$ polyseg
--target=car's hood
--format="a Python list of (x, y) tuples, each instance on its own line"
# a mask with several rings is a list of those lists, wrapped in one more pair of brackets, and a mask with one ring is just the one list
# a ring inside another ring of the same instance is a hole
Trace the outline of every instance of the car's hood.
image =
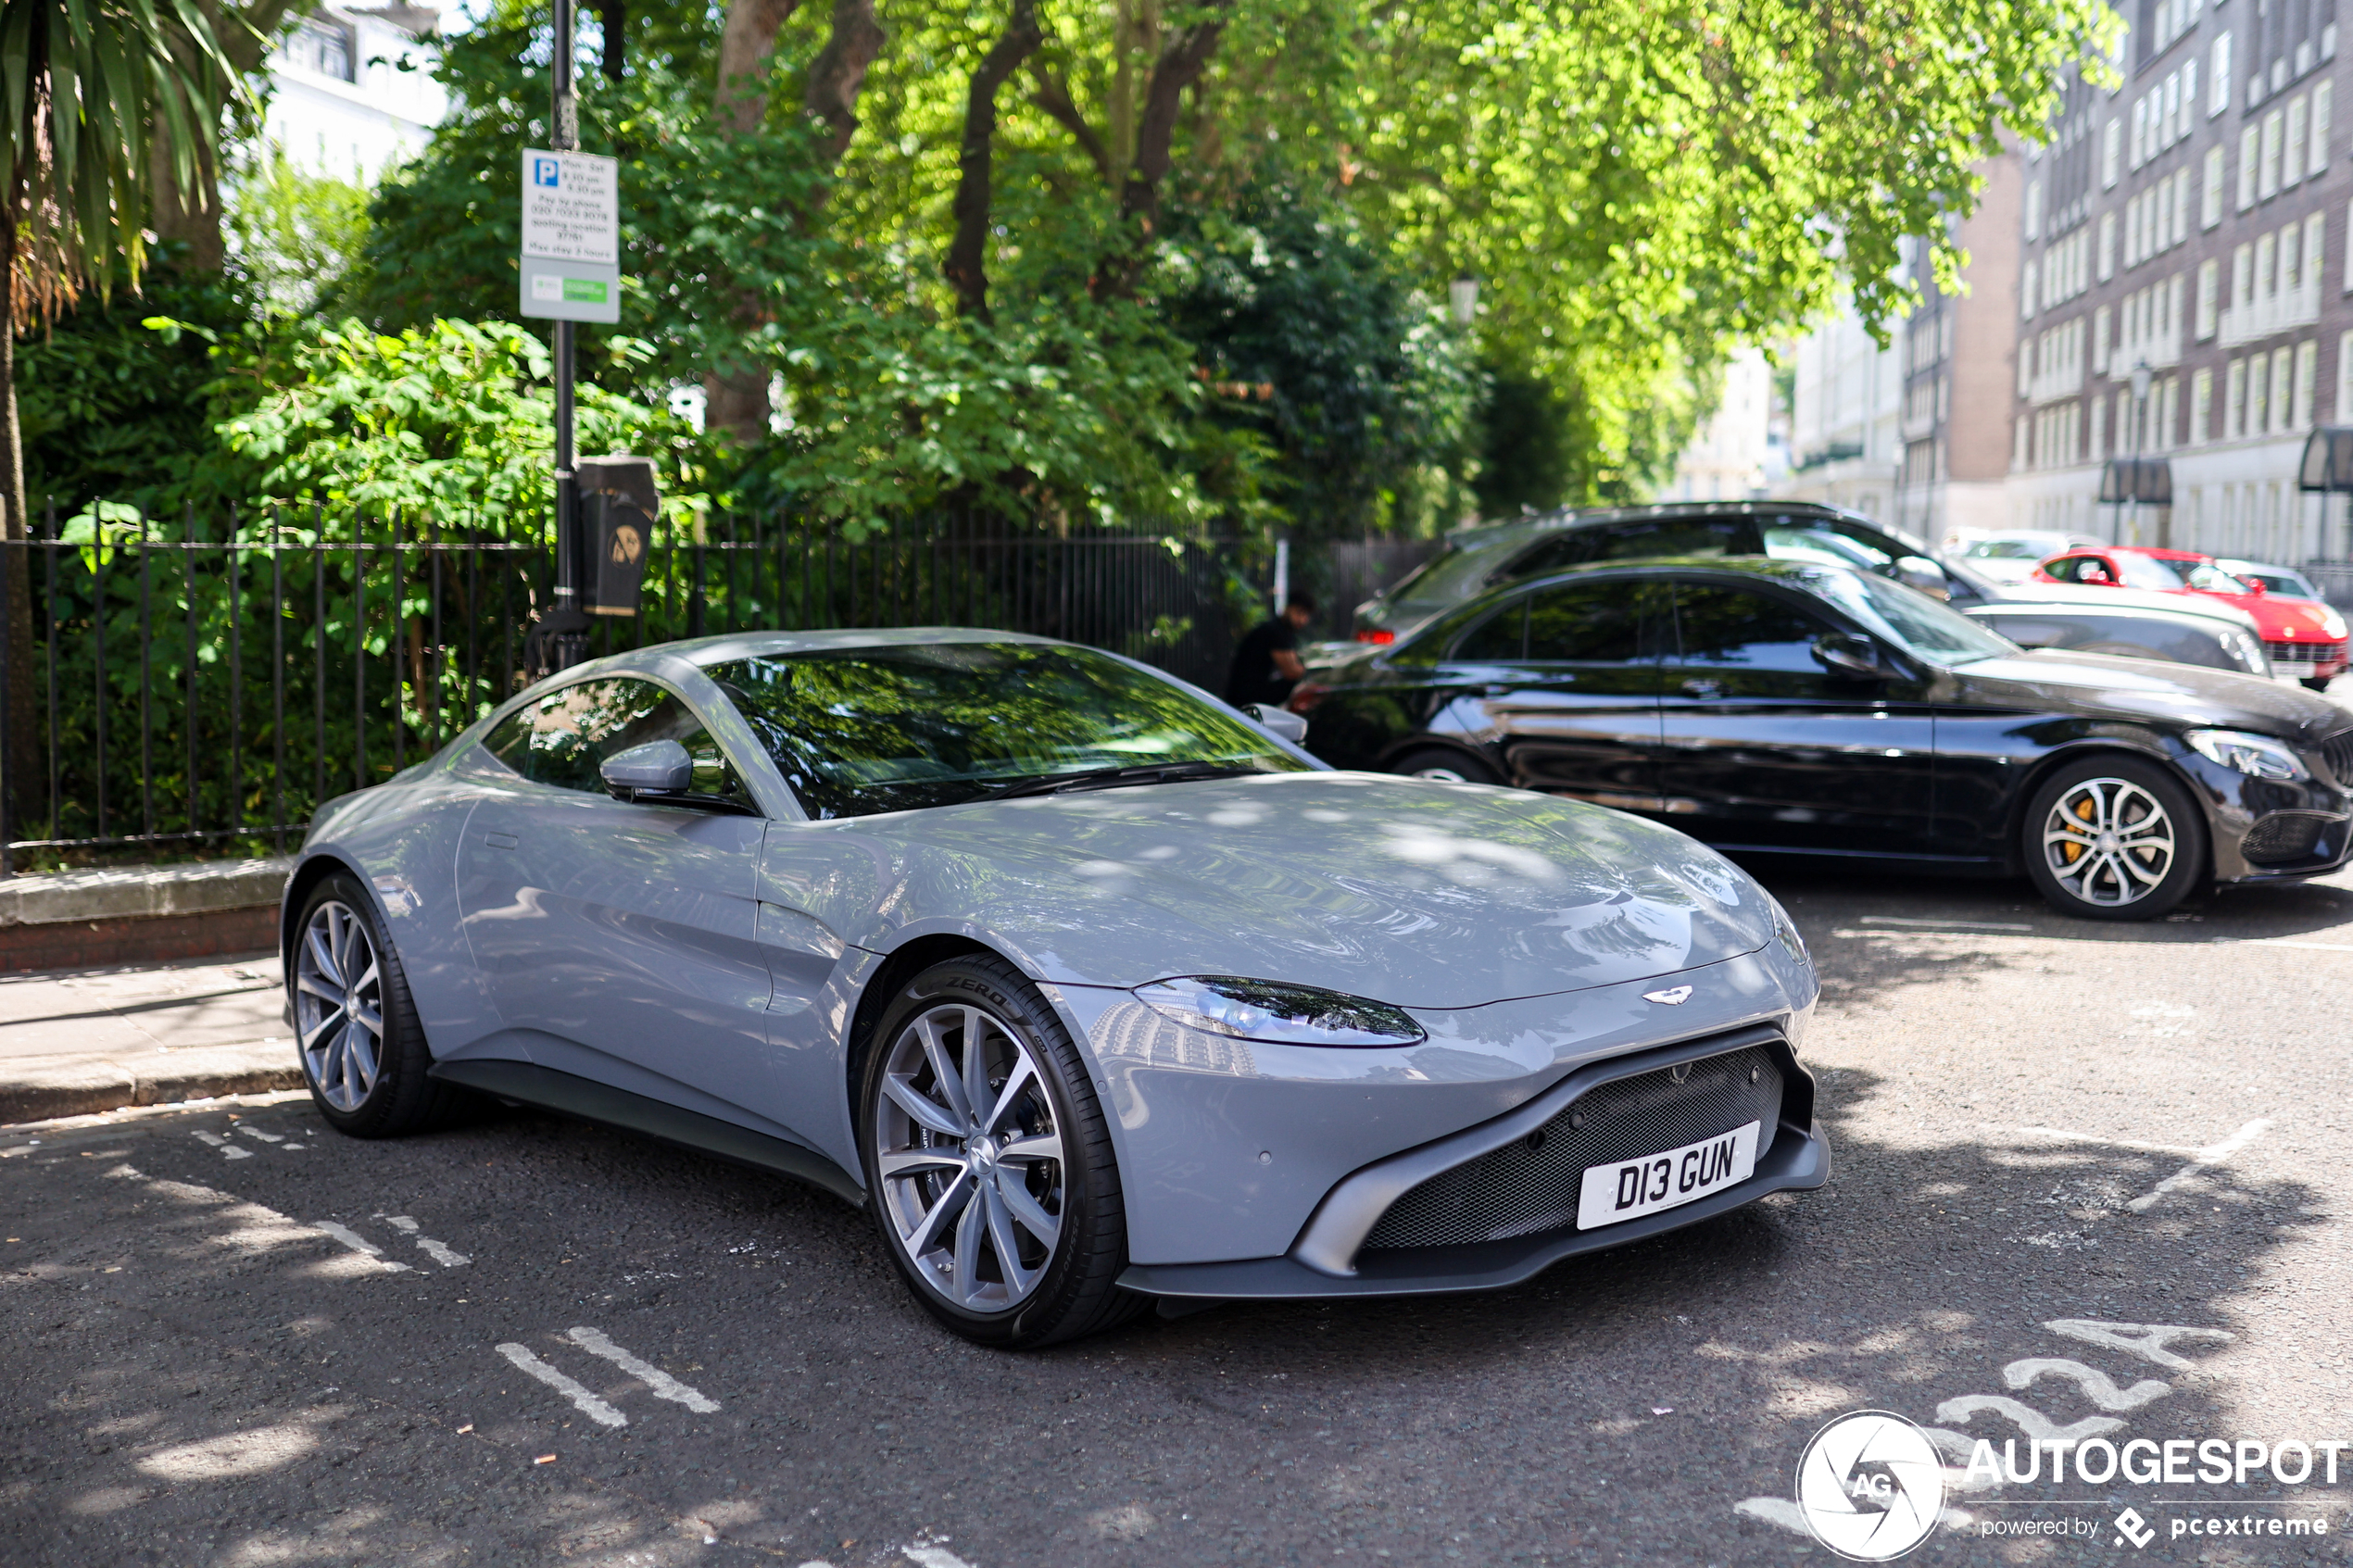
[(843, 929), (830, 911), (801, 902), (851, 941), (887, 947), (914, 928), (987, 932), (1019, 948), (1041, 975), (1063, 983), (1128, 985), (1187, 973), (1239, 975), (1305, 984), (1411, 1007), (1460, 1007), (1647, 978), (1753, 951), (1772, 938), (1769, 901), (1745, 872), (1681, 834), (1604, 809), (1513, 790), (1316, 771), (1035, 797), (784, 829), (770, 838), (771, 882), (791, 878), (793, 844), (831, 839), (863, 849), (892, 887), (878, 888), (879, 928), (868, 935)]
[(2267, 642), (2334, 642), (2345, 637), (2344, 622), (2331, 608), (2321, 602), (2293, 596), (2266, 594), (2261, 596), (2228, 596), (2222, 601), (2244, 608), (2253, 617)]
[(1956, 671), (1978, 702), (1997, 706), (2016, 705), (2246, 730), (2311, 743), (2347, 725), (2346, 710), (2314, 694), (2271, 679), (2201, 666), (2049, 648), (1959, 666)]
[(2089, 586), (2029, 580), (1996, 584), (2000, 602), (2070, 605), (2089, 608), (2131, 607), (2193, 614), (2223, 621), (2247, 630), (2259, 631), (2254, 616), (2227, 600), (2205, 595), (2162, 593), (2125, 587)]

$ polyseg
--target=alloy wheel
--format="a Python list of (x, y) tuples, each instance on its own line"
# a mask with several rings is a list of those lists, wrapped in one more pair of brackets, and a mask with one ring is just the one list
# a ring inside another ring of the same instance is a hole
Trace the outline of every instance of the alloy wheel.
[(931, 1007), (910, 1021), (890, 1045), (873, 1113), (880, 1202), (892, 1234), (925, 1285), (959, 1309), (986, 1314), (1008, 1311), (1037, 1290), (1053, 1259), (1063, 1219), (1064, 1150), (1045, 1081), (1031, 1046), (1013, 1026), (986, 1009), (959, 1002)]
[(295, 1022), (307, 1073), (332, 1107), (346, 1112), (359, 1109), (373, 1088), (381, 1070), (384, 1030), (381, 968), (364, 921), (345, 903), (329, 899), (312, 910), (297, 951)]
[(2173, 867), (2178, 851), (2176, 827), (2163, 804), (2151, 791), (2132, 781), (2115, 777), (2084, 779), (2068, 787), (2052, 805), (2043, 828), (2043, 847), (2048, 871), (2064, 892), (2087, 905), (2110, 908), (2131, 905), (2157, 891)]

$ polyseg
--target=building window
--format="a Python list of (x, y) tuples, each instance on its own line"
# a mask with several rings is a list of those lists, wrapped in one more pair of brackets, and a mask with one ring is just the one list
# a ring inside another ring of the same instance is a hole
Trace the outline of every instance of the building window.
[(2274, 433), (2284, 432), (2290, 428), (2290, 417), (2292, 410), (2292, 380), (2294, 373), (2294, 350), (2286, 346), (2273, 350), (2270, 357), (2269, 429)]
[(2276, 194), (2280, 187), (2280, 169), (2284, 140), (2284, 111), (2275, 109), (2262, 119), (2260, 125), (2260, 158), (2258, 189), (2259, 199), (2268, 200)]
[(2255, 275), (2254, 248), (2251, 244), (2241, 244), (2233, 250), (2232, 257), (2232, 307), (2235, 310), (2245, 310), (2252, 305)]
[(2224, 149), (2218, 144), (2208, 150), (2204, 157), (2200, 228), (2209, 230), (2219, 225), (2223, 215), (2225, 160)]
[(2285, 138), (2281, 182), (2284, 187), (2292, 187), (2300, 182), (2307, 155), (2306, 137), (2309, 105), (2306, 96), (2300, 95), (2290, 102), (2285, 111)]
[(2106, 122), (2102, 134), (2101, 170), (2102, 189), (2113, 188), (2119, 179), (2122, 128), (2120, 120), (2112, 119)]
[(2246, 362), (2241, 358), (2233, 358), (2227, 363), (2224, 417), (2224, 439), (2238, 440), (2246, 431)]
[(2296, 345), (2295, 352), (2292, 430), (2307, 430), (2312, 427), (2317, 371), (2317, 341), (2308, 339)]
[(2191, 426), (2187, 438), (2189, 445), (2200, 445), (2210, 439), (2210, 428), (2213, 383), (2211, 367), (2196, 370), (2193, 381), (2191, 417)]
[(2191, 169), (2186, 163), (2174, 175), (2173, 222), (2170, 243), (2176, 245), (2186, 243), (2190, 232)]
[(2209, 51), (2209, 71), (2210, 82), (2208, 113), (2209, 118), (2224, 113), (2230, 107), (2230, 87), (2232, 66), (2232, 33), (2224, 31), (2214, 39)]
[(2324, 262), (2325, 213), (2314, 213), (2305, 220), (2303, 231), (2301, 283), (2314, 295), (2313, 306), (2317, 309), (2321, 278)]
[(2217, 330), (2220, 289), (2220, 269), (2218, 260), (2209, 259), (2200, 264), (2197, 271), (2194, 336), (2196, 342), (2204, 342), (2214, 336)]
[(2236, 208), (2245, 212), (2255, 204), (2259, 163), (2259, 128), (2250, 122), (2243, 128), (2240, 138)]
[(2353, 414), (2353, 330), (2339, 334), (2336, 386), (2333, 417), (2341, 423)]
[(2029, 261), (2024, 268), (2021, 293), (2021, 320), (2032, 320), (2036, 309), (2035, 292), (2038, 285), (2038, 269), (2036, 263)]
[(2323, 81), (2316, 86), (2311, 95), (2308, 172), (2316, 177), (2324, 171), (2330, 160), (2329, 141), (2333, 97), (2333, 83)]
[(2037, 180), (2028, 185), (2024, 207), (2024, 235), (2030, 241), (2039, 239), (2041, 231), (2043, 191), (2043, 181)]
[(299, 21), (285, 42), (284, 54), (293, 64), (321, 76), (348, 82), (355, 81), (352, 39), (349, 30), (322, 19), (311, 16)]

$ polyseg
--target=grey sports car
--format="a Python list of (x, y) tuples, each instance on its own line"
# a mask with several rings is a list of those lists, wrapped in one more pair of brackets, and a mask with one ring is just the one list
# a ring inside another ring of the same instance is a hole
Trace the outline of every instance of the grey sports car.
[(1795, 1056), (1818, 988), (1801, 940), (1776, 902), (1741, 870), (1675, 831), (1600, 808), (1501, 788), (1331, 771), (1264, 724), (1141, 664), (1084, 647), (988, 631), (937, 630), (739, 635), (664, 646), (584, 665), (507, 701), (416, 768), (321, 809), (286, 891), (282, 925), (291, 1006), (311, 1094), (333, 1126), (367, 1137), (426, 1128), (474, 1094), (535, 1104), (795, 1174), (868, 1209), (912, 1294), (948, 1326), (985, 1344), (1034, 1346), (1101, 1328), (1161, 1300), (1392, 1295), (1507, 1286), (1569, 1255), (1647, 1236), (1828, 1175), (1811, 1079)]

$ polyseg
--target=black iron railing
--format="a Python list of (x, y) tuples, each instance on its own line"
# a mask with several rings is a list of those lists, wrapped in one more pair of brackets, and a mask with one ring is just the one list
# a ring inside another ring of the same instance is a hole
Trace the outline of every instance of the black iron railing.
[[(324, 799), (380, 782), (433, 751), (533, 676), (522, 664), (550, 572), (548, 538), (456, 535), (392, 520), (334, 520), (316, 512), (203, 525), (195, 518), (107, 527), (102, 539), (59, 539), (54, 518), (35, 539), (0, 543), (0, 606), (21, 581), (31, 606), (30, 637), (0, 637), (0, 690), (33, 699), (0, 705), (0, 872), (109, 851), (285, 850)], [(591, 652), (740, 630), (963, 623), (1055, 636), (1120, 651), (1214, 689), (1245, 620), (1265, 613), (1265, 552), (1235, 541), (1152, 532), (1015, 533), (973, 520), (936, 519), (866, 536), (749, 516), (662, 530), (649, 546), (641, 614), (598, 623)]]

